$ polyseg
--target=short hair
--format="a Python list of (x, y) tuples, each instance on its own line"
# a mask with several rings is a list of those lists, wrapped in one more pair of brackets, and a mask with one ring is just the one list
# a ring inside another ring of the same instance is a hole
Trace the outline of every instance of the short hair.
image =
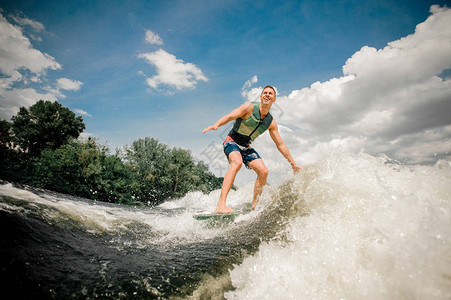
[(270, 85), (265, 86), (262, 90), (262, 94), (264, 90), (264, 89), (269, 88), (271, 88), (274, 92), (274, 96), (276, 96), (276, 91), (274, 87)]

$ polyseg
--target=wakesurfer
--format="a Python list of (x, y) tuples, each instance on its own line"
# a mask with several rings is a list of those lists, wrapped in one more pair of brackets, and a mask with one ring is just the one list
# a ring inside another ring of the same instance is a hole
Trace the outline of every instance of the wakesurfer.
[(257, 175), (253, 194), (252, 209), (255, 209), (259, 197), (266, 182), (268, 174), (268, 170), (260, 156), (249, 144), (264, 132), (268, 130), (271, 137), (280, 153), (288, 160), (294, 172), (301, 170), (301, 167), (297, 165), (279, 134), (277, 125), (270, 112), (271, 105), (276, 101), (276, 92), (274, 88), (268, 85), (263, 90), (260, 96), (260, 102), (245, 103), (228, 114), (220, 118), (215, 124), (204, 129), (203, 134), (211, 130), (215, 130), (231, 121), (235, 121), (232, 130), (230, 131), (223, 144), (224, 151), (228, 159), (230, 166), (224, 177), (220, 196), (215, 213), (230, 213), (235, 211), (226, 205), (226, 198), (234, 182), (235, 178), (243, 163), (246, 167), (255, 171)]

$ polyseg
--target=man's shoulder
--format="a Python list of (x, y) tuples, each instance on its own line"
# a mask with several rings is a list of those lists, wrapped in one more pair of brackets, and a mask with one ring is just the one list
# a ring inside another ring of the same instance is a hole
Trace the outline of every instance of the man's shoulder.
[(239, 107), (246, 110), (253, 109), (254, 107), (254, 102), (248, 102), (243, 104)]
[(272, 114), (270, 113), (272, 112), (268, 112), (268, 116), (270, 119), (271, 120), (275, 120)]
[(253, 112), (254, 108), (254, 104), (253, 102), (249, 102), (242, 105), (243, 108), (246, 112), (246, 114), (251, 114)]
[(269, 130), (276, 129), (277, 129), (277, 124), (275, 120), (272, 116), (271, 114), (271, 118), (270, 122), (271, 121), (268, 128)]

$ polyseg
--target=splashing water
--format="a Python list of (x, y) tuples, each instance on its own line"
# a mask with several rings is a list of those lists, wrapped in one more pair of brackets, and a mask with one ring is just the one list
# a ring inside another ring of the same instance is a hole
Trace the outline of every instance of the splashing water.
[(441, 161), (435, 167), (413, 166), (403, 166), (392, 164), (384, 157), (376, 158), (362, 154), (357, 156), (345, 155), (329, 158), (306, 169), (304, 175), (289, 183), (299, 191), (299, 201), (293, 207), (307, 205), (309, 209), (308, 215), (300, 216), (293, 214), (288, 226), (284, 230), (285, 241), (278, 240), (263, 243), (256, 254), (247, 258), (230, 272), (235, 290), (226, 293), (226, 299), (449, 299), (451, 295), (451, 222), (450, 214), (451, 180), (451, 168), (449, 162)]
[[(237, 217), (232, 223), (212, 224), (192, 218), (197, 211), (214, 210), (220, 191), (206, 195), (196, 192), (153, 208), (127, 207), (95, 202), (50, 192), (6, 184), (0, 185), (1, 278), (8, 290), (19, 298), (43, 296), (61, 299), (72, 297), (79, 298), (204, 299), (451, 299), (451, 183), (451, 166), (449, 161), (440, 161), (434, 166), (402, 166), (382, 156), (340, 154), (306, 167), (302, 172), (279, 186), (266, 186), (256, 211)], [(228, 204), (239, 209), (251, 203), (253, 183), (229, 194)]]

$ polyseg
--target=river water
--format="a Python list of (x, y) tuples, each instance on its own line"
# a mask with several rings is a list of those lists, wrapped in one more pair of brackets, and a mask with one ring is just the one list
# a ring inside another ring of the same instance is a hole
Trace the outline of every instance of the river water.
[[(280, 185), (267, 185), (256, 210), (239, 216), (233, 220), (215, 222), (194, 220), (195, 212), (214, 210), (220, 191), (206, 195), (196, 192), (153, 208), (113, 205), (2, 182), (0, 186), (0, 241), (1, 281), (4, 295), (12, 295), (11, 299), (294, 299), (451, 299), (451, 165), (449, 161), (438, 161), (435, 166), (409, 166), (398, 164), (385, 157), (375, 157), (364, 154), (341, 154), (332, 156), (306, 167), (297, 175), (289, 178)], [(253, 182), (229, 194), (228, 204), (239, 210), (246, 210), (251, 202)]]

